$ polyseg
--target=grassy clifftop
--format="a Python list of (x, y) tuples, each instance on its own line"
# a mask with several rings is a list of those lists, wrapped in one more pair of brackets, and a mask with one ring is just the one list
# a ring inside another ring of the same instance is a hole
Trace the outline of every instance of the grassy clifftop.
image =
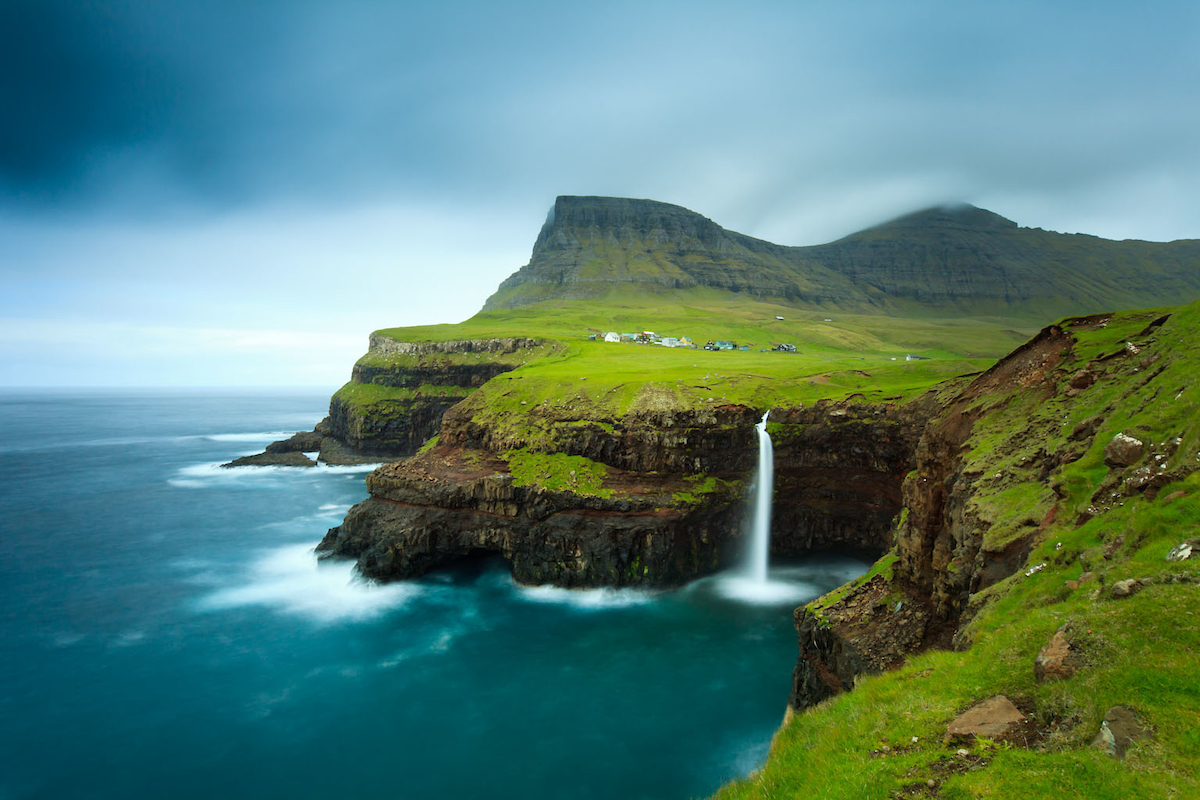
[[(853, 690), (790, 717), (775, 739), (768, 763), (760, 772), (719, 792), (719, 798), (801, 797), (1091, 798), (1200, 796), (1200, 682), (1196, 678), (1196, 657), (1200, 650), (1200, 555), (1176, 562), (1167, 557), (1179, 544), (1200, 538), (1200, 355), (1200, 303), (1175, 310), (1159, 327), (1160, 312), (1131, 313), (1079, 321), (1067, 327), (1076, 342), (1048, 385), (998, 387), (966, 412), (979, 413), (962, 459), (960, 480), (970, 481), (969, 507), (962, 515), (994, 551), (1021, 539), (1029, 554), (1015, 574), (971, 593), (952, 649), (912, 656), (899, 671), (859, 678)], [(961, 712), (998, 693), (1011, 698), (1028, 719), (1028, 737), (1017, 743), (985, 739), (949, 742), (946, 728)], [(1116, 705), (1132, 710), (1145, 734), (1119, 759), (1092, 745), (1107, 711)], [(1075, 673), (1065, 679), (1038, 681), (1034, 662), (1058, 631), (1070, 645)], [(819, 615), (854, 594), (853, 586), (809, 606)], [(859, 585), (878, 574), (891, 583), (898, 559), (891, 553)], [(1118, 457), (1110, 445), (1120, 433), (1141, 445)], [(973, 568), (951, 559), (945, 569)]]

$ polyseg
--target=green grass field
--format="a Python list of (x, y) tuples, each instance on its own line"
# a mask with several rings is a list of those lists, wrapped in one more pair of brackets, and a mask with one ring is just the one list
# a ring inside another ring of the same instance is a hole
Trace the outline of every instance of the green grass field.
[[(481, 313), (459, 324), (387, 329), (378, 333), (403, 341), (439, 341), (519, 336), (544, 338), (556, 343), (521, 353), (518, 368), (489, 382), (472, 402), (489, 419), (513, 415), (530, 406), (573, 407), (595, 419), (610, 420), (639, 407), (688, 408), (706, 404), (741, 403), (764, 409), (860, 394), (869, 399), (904, 399), (950, 377), (984, 369), (1035, 331), (1001, 319), (929, 319), (847, 315), (805, 311), (709, 289), (647, 291), (612, 288), (603, 299), (564, 301)], [(750, 347), (749, 352), (675, 348), (588, 340), (592, 333), (645, 331), (688, 338), (700, 345), (709, 340), (731, 340)], [(796, 346), (798, 353), (771, 352), (781, 342)], [(386, 366), (390, 360), (367, 356), (373, 365)], [(909, 354), (923, 356), (929, 360), (905, 361)]]

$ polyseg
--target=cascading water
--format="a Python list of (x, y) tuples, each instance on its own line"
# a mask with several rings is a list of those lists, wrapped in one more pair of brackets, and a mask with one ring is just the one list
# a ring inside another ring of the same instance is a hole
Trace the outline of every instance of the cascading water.
[(743, 567), (719, 577), (718, 586), (722, 594), (729, 598), (744, 602), (763, 604), (776, 604), (794, 602), (812, 590), (811, 584), (795, 568), (776, 570), (773, 581), (769, 575), (768, 567), (774, 481), (774, 461), (772, 441), (766, 429), (769, 410), (756, 426), (759, 448), (759, 454), (754, 494), (752, 502), (748, 552)]
[(749, 553), (746, 572), (752, 580), (761, 583), (766, 583), (768, 579), (769, 546), (774, 482), (773, 475), (773, 445), (769, 434), (766, 429), (768, 410), (756, 426), (759, 448), (754, 506)]

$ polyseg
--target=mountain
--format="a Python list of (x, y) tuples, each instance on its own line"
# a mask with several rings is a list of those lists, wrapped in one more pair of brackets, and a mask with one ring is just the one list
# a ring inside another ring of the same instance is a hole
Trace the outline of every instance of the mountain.
[(1200, 239), (1164, 243), (1111, 239), (1025, 228), (994, 213), (968, 205), (929, 208), (822, 245), (802, 247), (783, 246), (724, 229), (706, 217), (679, 206), (639, 199), (562, 196), (557, 199), (536, 241), (529, 263), (502, 283), (483, 309), (513, 308), (546, 300), (600, 298), (615, 289), (656, 292), (703, 287), (757, 297), (800, 308), (874, 314), (951, 316), (982, 315), (1041, 320), (1120, 307), (1147, 307), (1200, 298)]

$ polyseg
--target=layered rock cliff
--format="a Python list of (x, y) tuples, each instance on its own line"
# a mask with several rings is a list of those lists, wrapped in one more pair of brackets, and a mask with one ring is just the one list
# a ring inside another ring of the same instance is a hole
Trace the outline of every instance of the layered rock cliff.
[(409, 457), (439, 431), (444, 414), (491, 379), (514, 369), (526, 360), (552, 352), (556, 346), (528, 337), (470, 339), (436, 342), (405, 342), (375, 332), (370, 338), (368, 352), (354, 365), (350, 381), (331, 397), (329, 415), (312, 432), (271, 444), (263, 454), (240, 459), (225, 466), (261, 465), (310, 466), (315, 464), (302, 453), (319, 451), (318, 460), (333, 464), (377, 462)]
[[(753, 428), (762, 411), (745, 406), (641, 411), (610, 419), (582, 419), (568, 408), (541, 410), (546, 417), (537, 445), (481, 422), (468, 401), (446, 413), (436, 446), (406, 462), (379, 469), (368, 478), (369, 494), (321, 544), (321, 551), (357, 559), (362, 573), (380, 579), (410, 577), (483, 551), (502, 555), (520, 582), (580, 586), (617, 585), (672, 586), (729, 565), (742, 546), (745, 488), (752, 472), (757, 448)], [(831, 549), (879, 554), (888, 548), (892, 521), (899, 509), (902, 478), (912, 467), (917, 438), (930, 405), (927, 401), (906, 406), (835, 403), (775, 411), (777, 499), (772, 552), (790, 556)]]

